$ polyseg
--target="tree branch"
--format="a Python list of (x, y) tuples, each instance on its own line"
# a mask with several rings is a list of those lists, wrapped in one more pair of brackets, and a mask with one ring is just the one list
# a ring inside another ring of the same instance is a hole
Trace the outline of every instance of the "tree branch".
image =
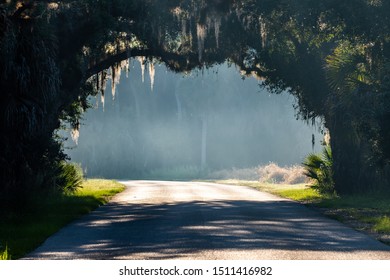
[(160, 51), (157, 51), (149, 49), (131, 49), (108, 57), (99, 62), (92, 66), (87, 70), (85, 75), (87, 79), (92, 76), (95, 75), (104, 70), (107, 69), (113, 65), (127, 59), (131, 57), (143, 56), (148, 57), (155, 57), (159, 58), (166, 63), (167, 66), (172, 70), (177, 71), (181, 71), (190, 70), (202, 65), (198, 61), (198, 57), (194, 54), (182, 55)]
[(11, 18), (16, 19), (20, 18), (20, 17), (24, 11), (28, 10), (29, 9), (33, 8), (34, 5), (33, 2), (28, 2), (30, 3), (22, 3), (20, 7), (12, 14)]
[(92, 76), (95, 75), (104, 70), (107, 69), (116, 63), (118, 63), (129, 58), (133, 56), (149, 56), (151, 51), (147, 50), (129, 50), (111, 56), (99, 62), (92, 66), (86, 71), (86, 75), (87, 79)]

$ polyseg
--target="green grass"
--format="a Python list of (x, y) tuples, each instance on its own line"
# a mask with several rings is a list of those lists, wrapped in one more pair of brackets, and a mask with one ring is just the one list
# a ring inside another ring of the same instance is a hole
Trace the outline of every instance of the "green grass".
[(342, 222), (348, 223), (354, 226), (359, 230), (363, 230), (369, 233), (390, 235), (390, 193), (341, 196), (332, 196), (320, 194), (315, 190), (310, 188), (303, 184), (297, 185), (275, 184), (267, 184), (254, 181), (228, 180), (222, 180), (220, 181), (214, 181), (217, 183), (239, 185), (247, 186), (297, 201), (324, 211), (324, 214), (329, 216)]
[(385, 216), (377, 218), (376, 219), (374, 222), (374, 230), (380, 233), (389, 233), (390, 231), (390, 219), (388, 216)]
[(304, 184), (296, 184), (292, 185), (288, 184), (283, 184), (263, 183), (256, 181), (231, 180), (230, 180), (218, 180), (220, 181), (215, 181), (216, 183), (227, 184), (239, 185), (252, 187), (262, 191), (268, 192), (282, 197), (287, 198), (298, 201), (305, 202), (316, 202), (324, 198), (324, 196), (320, 194), (315, 190), (308, 187)]
[(310, 188), (306, 188), (304, 189), (288, 189), (277, 192), (280, 196), (294, 200), (302, 202), (314, 202), (319, 200), (323, 197), (316, 191)]
[[(390, 235), (390, 196), (388, 193), (378, 194), (354, 195), (324, 199), (315, 206), (338, 211), (338, 216), (357, 221), (361, 223), (360, 227), (366, 229), (368, 232), (378, 234)], [(386, 243), (390, 243), (388, 241), (390, 236), (386, 238)]]
[(27, 253), (31, 251), (38, 246), (48, 237), (63, 227), (70, 222), (83, 215), (88, 213), (108, 201), (110, 197), (124, 190), (124, 186), (114, 181), (104, 180), (88, 180), (82, 183), (82, 188), (77, 191), (73, 194), (66, 195), (46, 201), (40, 203), (31, 210), (20, 213), (7, 213), (1, 216), (0, 225), (0, 245), (7, 244), (8, 250), (2, 251), (0, 246), (0, 255), (5, 254), (8, 259), (10, 254), (14, 260), (22, 257)]

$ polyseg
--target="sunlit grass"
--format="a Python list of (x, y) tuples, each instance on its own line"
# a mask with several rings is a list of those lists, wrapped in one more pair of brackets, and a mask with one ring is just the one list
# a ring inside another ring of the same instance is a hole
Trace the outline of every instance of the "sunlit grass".
[(48, 237), (60, 229), (64, 226), (82, 215), (86, 214), (108, 201), (110, 197), (124, 190), (124, 186), (114, 181), (104, 180), (89, 180), (82, 183), (82, 188), (75, 193), (56, 198), (38, 203), (36, 207), (32, 210), (20, 213), (9, 213), (1, 216), (0, 229), (0, 244), (8, 244), (7, 254), (9, 254), (16, 259), (21, 257), (38, 246)]
[(71, 195), (71, 197), (92, 197), (96, 199), (100, 203), (104, 203), (108, 201), (112, 196), (124, 190), (124, 186), (119, 183), (115, 181), (99, 179), (91, 179), (93, 180), (88, 180), (83, 183), (82, 188), (77, 191), (74, 195)]
[(377, 218), (374, 224), (374, 225), (373, 229), (377, 232), (382, 233), (390, 233), (390, 218), (387, 216), (382, 216), (384, 217)]
[(317, 191), (310, 188), (306, 188), (304, 189), (291, 189), (281, 190), (276, 193), (280, 195), (280, 196), (294, 200), (298, 201), (307, 202), (312, 202), (317, 201), (323, 198)]
[(266, 190), (272, 192), (282, 190), (291, 189), (292, 187), (296, 189), (304, 189), (308, 187), (304, 184), (293, 184), (295, 185), (287, 184), (280, 184), (268, 183), (264, 183), (257, 181), (250, 181), (242, 180), (230, 179), (228, 180), (220, 180), (214, 181), (214, 182), (222, 184), (239, 185), (252, 187), (256, 188), (260, 190)]
[(282, 197), (287, 198), (294, 200), (300, 201), (311, 202), (318, 201), (324, 197), (316, 191), (308, 187), (304, 184), (280, 184), (264, 183), (256, 181), (231, 180), (218, 180), (220, 181), (215, 181), (216, 183), (238, 185), (247, 186), (255, 188), (261, 191), (263, 191), (278, 195)]

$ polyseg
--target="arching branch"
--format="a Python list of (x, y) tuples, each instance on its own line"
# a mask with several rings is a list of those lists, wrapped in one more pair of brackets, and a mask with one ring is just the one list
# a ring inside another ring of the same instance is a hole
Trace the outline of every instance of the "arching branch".
[(183, 55), (148, 49), (131, 49), (108, 57), (97, 63), (89, 68), (86, 72), (86, 78), (93, 76), (117, 63), (130, 58), (139, 56), (152, 57), (158, 58), (166, 63), (169, 68), (174, 71), (182, 71), (191, 70), (202, 65), (198, 62), (198, 58), (196, 54), (189, 54), (185, 56)]

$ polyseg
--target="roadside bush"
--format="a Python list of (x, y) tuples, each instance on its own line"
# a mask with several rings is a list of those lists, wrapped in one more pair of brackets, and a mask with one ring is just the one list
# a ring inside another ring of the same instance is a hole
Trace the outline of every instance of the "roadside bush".
[(272, 183), (295, 184), (300, 184), (308, 182), (307, 178), (304, 173), (305, 169), (301, 166), (295, 165), (288, 167), (281, 167), (274, 163), (267, 164), (269, 165), (259, 167), (258, 170), (259, 181), (266, 183)]
[(80, 165), (74, 163), (70, 163), (63, 161), (61, 163), (59, 167), (60, 171), (56, 181), (58, 188), (65, 193), (72, 193), (74, 192), (81, 187), (83, 180), (83, 173), (82, 169)]
[(335, 193), (332, 169), (333, 165), (333, 161), (331, 149), (329, 146), (325, 146), (322, 153), (316, 154), (311, 154), (307, 156), (303, 163), (303, 166), (305, 170), (305, 174), (311, 181), (310, 187), (317, 190), (320, 194), (333, 194)]
[(274, 163), (269, 164), (264, 166), (260, 166), (249, 168), (238, 168), (226, 169), (215, 171), (209, 172), (208, 178), (216, 180), (222, 180), (233, 179), (237, 180), (258, 181), (265, 183), (292, 184), (298, 184), (307, 183), (308, 181), (307, 177), (304, 174), (304, 170), (303, 166), (295, 165), (287, 167), (281, 167)]
[(0, 260), (10, 260), (11, 258), (11, 254), (10, 256), (8, 248), (6, 245), (5, 249), (2, 249), (2, 247), (0, 247)]
[(286, 176), (285, 177), (285, 183), (288, 184), (298, 184), (307, 183), (308, 181), (308, 180), (304, 173), (304, 168), (301, 167), (303, 166), (295, 165), (287, 168), (288, 171)]

